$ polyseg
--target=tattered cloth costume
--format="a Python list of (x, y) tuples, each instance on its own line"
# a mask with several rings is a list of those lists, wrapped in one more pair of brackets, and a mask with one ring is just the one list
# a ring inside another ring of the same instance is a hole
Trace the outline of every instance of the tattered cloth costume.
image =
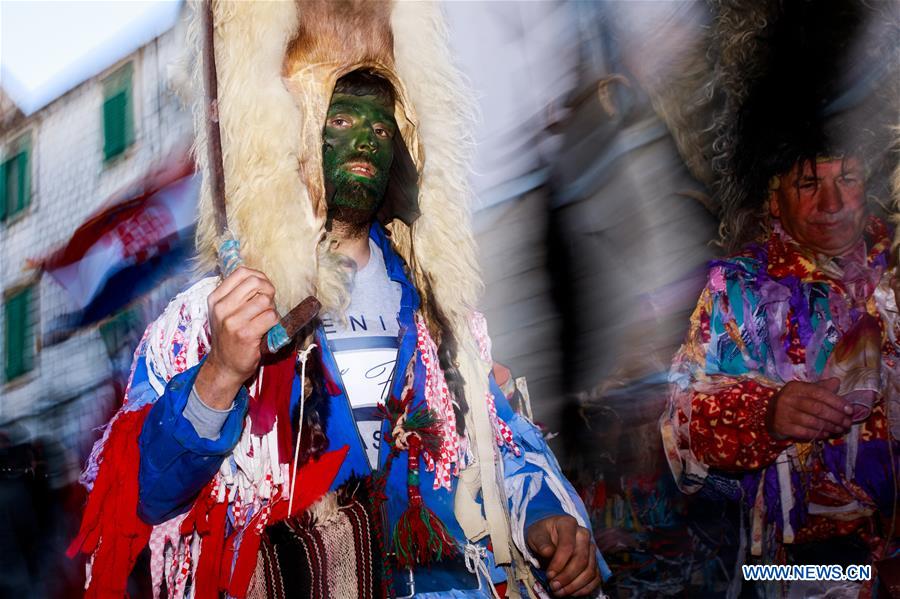
[[(514, 412), (490, 374), (490, 346), (484, 320), (474, 310), (480, 286), (469, 222), (467, 189), (470, 100), (448, 58), (446, 36), (438, 7), (427, 2), (214, 2), (213, 8), (229, 228), (247, 265), (265, 272), (277, 290), (276, 302), (282, 315), (308, 294), (315, 294), (330, 312), (341, 313), (341, 277), (319, 253), (326, 212), (322, 171), (322, 129), (335, 80), (363, 67), (389, 80), (396, 92), (395, 117), (415, 175), (418, 218), (373, 223), (369, 237), (381, 251), (388, 277), (401, 286), (399, 347), (390, 396), (383, 408), (382, 444), (375, 473), (369, 464), (327, 336), (321, 325), (290, 354), (260, 368), (250, 388), (240, 391), (217, 439), (201, 438), (182, 412), (210, 343), (206, 300), (219, 278), (205, 278), (174, 299), (161, 317), (148, 328), (137, 351), (125, 402), (95, 447), (82, 481), (91, 489), (80, 533), (69, 551), (89, 554), (88, 596), (122, 596), (138, 554), (149, 542), (155, 596), (276, 596), (361, 597), (395, 593), (454, 597), (490, 595), (505, 580), (507, 596), (536, 595), (537, 563), (525, 544), (525, 529), (543, 516), (568, 513), (587, 526), (583, 507), (535, 426)], [(460, 430), (437, 348), (448, 335), (459, 344), (455, 365), (464, 380), (464, 435)], [(208, 177), (204, 176), (198, 239), (199, 259), (212, 271), (221, 239), (214, 227)], [(206, 175), (205, 107), (196, 109), (200, 171)], [(289, 568), (279, 568), (278, 551), (305, 551)], [(302, 465), (293, 478), (290, 465), (296, 448)], [(279, 537), (302, 541), (279, 546)], [(363, 508), (380, 505), (374, 517)], [(385, 563), (365, 563), (373, 555)]]
[[(749, 245), (738, 256), (712, 263), (707, 284), (692, 315), (687, 340), (677, 355), (670, 376), (673, 391), (661, 424), (666, 453), (675, 478), (683, 492), (696, 492), (708, 484), (743, 502), (750, 511), (750, 554), (774, 556), (783, 544), (804, 543), (855, 533), (867, 541), (876, 558), (884, 548), (873, 524), (879, 512), (890, 517), (897, 499), (894, 490), (900, 450), (896, 425), (892, 436), (888, 422), (897, 423), (897, 371), (900, 354), (897, 306), (886, 271), (891, 241), (889, 231), (881, 221), (871, 216), (863, 238), (855, 249), (841, 259), (816, 256), (798, 245), (777, 225), (765, 241)], [(869, 412), (861, 409), (848, 435), (807, 443), (775, 440), (766, 429), (766, 414), (773, 397), (789, 381), (815, 382), (834, 376), (842, 380), (841, 395), (849, 383), (875, 397)]]
[[(879, 220), (869, 220), (863, 238), (847, 255), (835, 258), (817, 256), (791, 238), (769, 214), (772, 203), (793, 198), (773, 196), (789, 172), (838, 159), (858, 159), (867, 167), (863, 181), (870, 197), (887, 197), (885, 175), (896, 166), (898, 8), (894, 3), (707, 2), (709, 20), (679, 81), (664, 88), (658, 101), (694, 174), (712, 189), (721, 221), (721, 240), (732, 256), (711, 263), (707, 282), (691, 318), (689, 331), (669, 373), (670, 396), (660, 424), (665, 451), (677, 484), (685, 493), (723, 494), (742, 504), (740, 561), (838, 564), (851, 551), (860, 557), (844, 564), (885, 558), (878, 520), (888, 529), (897, 506), (898, 394), (896, 388), (898, 317), (888, 271), (891, 234)], [(817, 382), (834, 377), (842, 381), (838, 394), (856, 406), (855, 423), (846, 435), (805, 444), (772, 439), (765, 422), (774, 397), (789, 381)], [(777, 581), (763, 591), (799, 596), (815, 586), (809, 581)], [(735, 569), (733, 591), (744, 579)], [(793, 224), (800, 228), (803, 216), (793, 215)], [(841, 584), (828, 580), (829, 593)], [(877, 214), (877, 201), (867, 201)]]

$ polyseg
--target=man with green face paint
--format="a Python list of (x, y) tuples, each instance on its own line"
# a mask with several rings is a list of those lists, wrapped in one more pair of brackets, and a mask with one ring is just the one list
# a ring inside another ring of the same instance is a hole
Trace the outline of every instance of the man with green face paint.
[[(392, 378), (398, 351), (397, 337), (402, 334), (399, 314), (403, 293), (403, 284), (390, 276), (385, 262), (396, 262), (396, 256), (384, 256), (383, 249), (389, 249), (371, 238), (369, 233), (385, 199), (396, 149), (404, 151), (394, 116), (394, 97), (388, 82), (366, 72), (357, 72), (338, 80), (330, 103), (323, 132), (323, 170), (333, 251), (353, 260), (357, 269), (348, 311), (342, 316), (326, 314), (323, 320), (326, 334), (342, 378), (371, 467), (378, 468), (382, 417), (371, 395), (373, 373), (385, 373)], [(591, 541), (590, 532), (562, 510), (551, 493), (544, 491), (535, 503), (547, 502), (542, 513), (531, 520), (525, 534), (527, 542), (544, 566), (548, 586), (558, 596), (591, 594), (600, 584), (597, 553)], [(382, 378), (379, 391), (386, 392), (391, 385), (391, 378)], [(453, 515), (441, 513), (443, 519)], [(381, 403), (388, 398), (382, 394)]]
[(323, 135), (323, 172), (326, 184), (329, 212), (333, 221), (353, 226), (360, 225), (366, 231), (384, 198), (394, 154), (393, 145), (397, 127), (393, 114), (393, 100), (383, 87), (368, 84), (368, 76), (359, 75), (360, 83), (352, 87), (345, 82), (338, 83), (328, 110)]
[[(484, 597), (492, 586), (499, 595), (541, 597), (540, 585), (555, 596), (596, 596), (608, 568), (594, 545), (586, 511), (535, 426), (510, 407), (516, 390), (503, 391), (489, 372), (490, 346), (483, 317), (465, 304), (467, 333), (453, 327), (434, 287), (461, 285), (460, 269), (425, 272), (413, 251), (402, 257), (403, 235), (419, 236), (418, 185), (425, 186), (403, 142), (394, 109), (401, 104), (390, 83), (369, 71), (356, 71), (336, 81), (322, 131), (322, 161), (327, 215), (325, 238), (318, 241), (318, 269), (341, 272), (326, 284), (321, 274), (316, 294), (325, 306), (300, 363), (299, 352), (262, 365), (258, 339), (275, 323), (275, 285), (264, 272), (242, 266), (222, 280), (207, 279), (193, 296), (182, 295), (157, 322), (168, 330), (182, 330), (178, 320), (205, 304), (209, 316), (194, 323), (196, 330), (208, 323), (208, 347), (204, 360), (185, 365), (174, 385), (152, 385), (164, 366), (146, 353), (139, 355), (131, 389), (144, 389), (153, 406), (140, 433), (139, 516), (146, 523), (163, 526), (189, 509), (211, 478), (241, 486), (239, 493), (214, 500), (260, 508), (260, 489), (269, 489), (276, 508), (288, 493), (285, 457), (291, 452), (271, 447), (289, 438), (298, 464), (329, 456), (338, 465), (325, 483), (298, 475), (298, 488), (323, 485), (336, 497), (350, 497), (367, 506), (368, 520), (350, 535), (350, 520), (339, 526), (323, 523), (315, 535), (340, 537), (341, 556), (329, 556), (330, 565), (283, 563), (280, 568), (309, 568), (308, 580), (325, 578), (344, 589), (323, 596)], [(487, 476), (476, 455), (491, 455), (502, 474), (499, 496), (489, 498), (477, 476)], [(314, 596), (302, 577), (269, 581), (289, 596)], [(502, 559), (493, 536), (484, 533), (490, 527), (504, 527), (512, 550)], [(237, 559), (231, 576), (246, 588), (254, 558)], [(278, 406), (269, 431), (254, 432), (255, 423), (267, 417), (267, 405)], [(468, 392), (462, 373), (468, 366), (466, 379), (485, 378), (480, 397)], [(245, 384), (255, 378), (263, 382), (251, 400)], [(477, 364), (467, 363), (464, 351), (477, 352)], [(393, 574), (374, 565), (385, 557)], [(470, 334), (470, 351), (456, 339)], [(423, 253), (442, 244), (419, 243)], [(147, 337), (168, 344), (166, 333)], [(449, 242), (441, 252), (461, 252)], [(360, 542), (359, 530), (375, 536)], [(430, 208), (443, 216), (449, 206)], [(474, 435), (480, 425), (487, 435)]]
[(323, 315), (323, 330), (337, 364), (370, 467), (378, 469), (382, 417), (377, 406), (386, 400), (395, 374), (400, 330), (398, 315), (403, 292), (401, 283), (389, 276), (384, 247), (369, 232), (382, 230), (379, 225), (373, 225), (384, 203), (393, 165), (397, 132), (392, 89), (384, 80), (367, 72), (355, 72), (337, 81), (323, 127), (323, 173), (327, 204), (328, 256), (341, 262), (348, 271), (353, 272), (347, 307), (343, 312), (332, 310)]

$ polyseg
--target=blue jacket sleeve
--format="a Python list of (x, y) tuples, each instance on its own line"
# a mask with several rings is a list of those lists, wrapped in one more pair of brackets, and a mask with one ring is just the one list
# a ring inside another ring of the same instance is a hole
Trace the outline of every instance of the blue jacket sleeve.
[[(563, 474), (555, 457), (538, 429), (528, 420), (514, 412), (492, 376), (490, 382), (498, 417), (508, 424), (513, 434), (513, 439), (519, 450), (518, 455), (508, 447), (502, 451), (506, 491), (509, 499), (514, 541), (525, 556), (531, 556), (525, 541), (528, 528), (537, 521), (555, 515), (569, 515), (575, 518), (581, 526), (591, 529), (590, 520), (581, 498)], [(599, 551), (597, 551), (597, 562), (604, 580), (611, 576), (611, 571)], [(532, 555), (532, 565), (537, 565)]]
[[(189, 420), (183, 416), (183, 412), (200, 367), (199, 364), (171, 378), (162, 395), (151, 408), (139, 437), (140, 454), (139, 487), (140, 496), (138, 514), (147, 523), (158, 524), (187, 511), (199, 492), (214, 476), (224, 459), (233, 449), (241, 435), (248, 403), (248, 392), (242, 387), (217, 439), (213, 440), (200, 437)], [(146, 375), (142, 359), (135, 371), (135, 379)], [(134, 379), (132, 386), (140, 381)]]
[(563, 508), (559, 500), (548, 487), (542, 482), (537, 488), (537, 492), (530, 500), (527, 505), (524, 522), (524, 530), (527, 532), (531, 525), (545, 518), (553, 516), (562, 515), (567, 513)]

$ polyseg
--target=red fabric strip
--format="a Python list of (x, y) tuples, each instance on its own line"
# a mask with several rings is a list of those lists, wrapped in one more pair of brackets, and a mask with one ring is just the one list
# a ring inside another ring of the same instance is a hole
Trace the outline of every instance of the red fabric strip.
[(123, 597), (126, 592), (127, 580), (138, 556), (149, 540), (152, 527), (141, 520), (137, 514), (139, 495), (138, 473), (140, 460), (138, 437), (151, 406), (147, 405), (139, 411), (120, 412), (111, 424), (112, 428), (103, 450), (99, 471), (93, 491), (89, 496), (79, 533), (67, 550), (67, 556), (73, 557), (80, 552), (94, 556), (91, 581), (84, 597)]
[(258, 396), (250, 402), (249, 413), (252, 424), (251, 432), (255, 435), (263, 436), (271, 431), (277, 417), (279, 424), (279, 463), (290, 463), (292, 458), (293, 439), (290, 423), (290, 400), (296, 361), (296, 351), (279, 361), (265, 366), (262, 371), (262, 387)]

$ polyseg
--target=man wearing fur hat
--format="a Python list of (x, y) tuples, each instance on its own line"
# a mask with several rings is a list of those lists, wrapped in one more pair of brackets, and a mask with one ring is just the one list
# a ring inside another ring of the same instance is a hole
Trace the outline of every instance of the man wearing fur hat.
[(865, 193), (866, 175), (861, 161), (854, 156), (822, 156), (799, 160), (785, 172), (773, 177), (767, 204), (769, 234), (728, 259), (715, 262), (692, 318), (687, 340), (677, 356), (671, 375), (675, 390), (662, 426), (672, 469), (684, 490), (698, 490), (709, 473), (748, 474), (737, 478), (753, 512), (752, 553), (762, 554), (767, 524), (774, 526), (776, 543), (795, 544), (798, 553), (806, 543), (859, 533), (876, 550), (889, 532), (877, 516), (891, 517), (895, 503), (889, 444), (899, 457), (900, 446), (888, 430), (885, 399), (895, 392), (881, 380), (891, 381), (900, 351), (895, 299), (887, 266), (892, 239), (884, 222), (869, 214)]
[[(176, 597), (261, 596), (357, 597), (592, 596), (609, 571), (593, 544), (584, 509), (536, 428), (513, 410), (491, 375), (490, 344), (483, 318), (473, 310), (479, 285), (468, 218), (465, 155), (469, 103), (450, 61), (439, 11), (428, 3), (224, 3), (212, 3), (219, 88), (216, 111), (222, 132), (228, 233), (217, 230), (211, 177), (205, 177), (197, 248), (211, 269), (220, 251), (224, 276), (205, 278), (178, 296), (148, 329), (138, 350), (125, 402), (95, 449), (83, 479), (93, 487), (80, 534), (71, 548), (90, 555), (89, 595), (121, 595), (138, 553), (149, 542), (154, 589)], [(322, 302), (323, 313), (282, 350), (266, 354), (259, 343), (289, 309), (310, 292)], [(206, 112), (198, 111), (199, 149), (215, 140), (203, 134)], [(248, 52), (246, 44), (260, 44), (259, 31), (273, 41)], [(200, 152), (201, 171), (213, 168)]]
[[(879, 95), (868, 88), (854, 89), (863, 102), (838, 118), (823, 112), (834, 95), (834, 70), (848, 62), (843, 53), (870, 16), (861, 6), (830, 11), (798, 2), (771, 19), (767, 43), (784, 53), (773, 53), (741, 102), (727, 136), (736, 146), (721, 163), (730, 166), (719, 185), (725, 243), (736, 253), (711, 264), (708, 282), (691, 317), (689, 332), (670, 372), (671, 396), (660, 423), (667, 457), (680, 489), (689, 493), (714, 490), (744, 504), (749, 535), (746, 558), (764, 563), (861, 565), (886, 557), (896, 541), (897, 483), (900, 432), (897, 427), (900, 324), (889, 265), (893, 234), (867, 198), (892, 159), (877, 153)], [(789, 582), (791, 596), (821, 596), (837, 582)]]

